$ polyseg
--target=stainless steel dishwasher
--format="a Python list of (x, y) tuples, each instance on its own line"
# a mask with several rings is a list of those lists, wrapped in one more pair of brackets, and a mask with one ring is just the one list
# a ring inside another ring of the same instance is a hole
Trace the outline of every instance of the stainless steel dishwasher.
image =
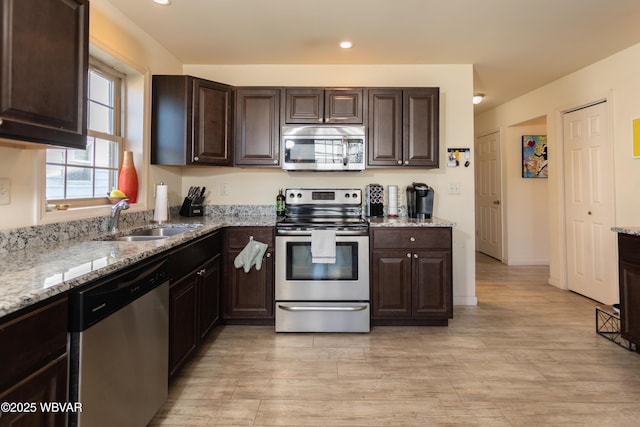
[(71, 337), (70, 378), (70, 401), (82, 403), (82, 411), (69, 419), (70, 426), (90, 427), (111, 426), (146, 426), (167, 398), (168, 390), (168, 339), (169, 285), (165, 259), (141, 264), (96, 282), (70, 294), (70, 320), (69, 325)]

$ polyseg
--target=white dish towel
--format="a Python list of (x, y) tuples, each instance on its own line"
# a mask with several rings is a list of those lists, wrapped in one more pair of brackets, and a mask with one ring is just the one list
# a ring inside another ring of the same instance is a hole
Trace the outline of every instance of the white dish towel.
[(336, 261), (336, 234), (335, 230), (311, 230), (311, 245), (312, 263), (317, 263), (334, 264)]

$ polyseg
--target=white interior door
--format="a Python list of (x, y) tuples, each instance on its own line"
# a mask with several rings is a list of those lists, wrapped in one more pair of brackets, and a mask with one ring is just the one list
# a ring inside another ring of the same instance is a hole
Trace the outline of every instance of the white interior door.
[(500, 157), (500, 136), (499, 131), (476, 139), (476, 192), (477, 210), (476, 214), (477, 222), (477, 246), (479, 251), (502, 261), (502, 213), (501, 190)]
[(569, 289), (605, 304), (618, 303), (617, 283), (615, 272), (616, 261), (615, 234), (611, 230), (614, 221), (613, 196), (613, 177), (608, 112), (608, 106), (606, 101), (598, 104), (564, 114), (563, 119), (564, 164), (565, 172), (566, 251), (567, 255), (567, 281)]

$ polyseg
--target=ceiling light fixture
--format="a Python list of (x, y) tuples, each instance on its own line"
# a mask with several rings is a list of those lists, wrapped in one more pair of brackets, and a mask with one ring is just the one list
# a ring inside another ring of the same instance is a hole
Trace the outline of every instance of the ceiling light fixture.
[(352, 47), (352, 43), (349, 41), (343, 41), (340, 43), (340, 47), (344, 49), (348, 49)]
[(171, 0), (152, 0), (156, 3), (160, 5), (169, 5), (171, 4)]
[(476, 105), (482, 102), (483, 99), (485, 95), (480, 93), (477, 93), (473, 95), (473, 104)]

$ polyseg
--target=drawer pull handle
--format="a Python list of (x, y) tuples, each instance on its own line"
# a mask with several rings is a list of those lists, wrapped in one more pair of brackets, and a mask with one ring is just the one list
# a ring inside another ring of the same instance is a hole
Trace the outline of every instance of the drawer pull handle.
[(362, 311), (367, 309), (369, 307), (366, 305), (350, 306), (291, 306), (282, 304), (278, 304), (278, 308), (282, 309), (282, 310), (295, 312), (312, 311)]

